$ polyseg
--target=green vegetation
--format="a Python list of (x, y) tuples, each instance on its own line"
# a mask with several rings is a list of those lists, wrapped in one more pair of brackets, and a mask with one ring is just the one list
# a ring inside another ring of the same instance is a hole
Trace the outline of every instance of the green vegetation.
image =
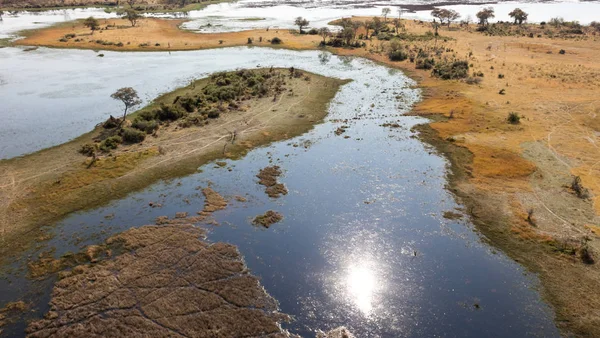
[(468, 76), (469, 66), (468, 61), (460, 61), (448, 61), (440, 62), (436, 63), (432, 73), (435, 76), (445, 80), (458, 79), (466, 78)]
[(512, 112), (510, 112), (507, 118), (507, 121), (511, 124), (519, 124), (521, 118), (518, 113)]

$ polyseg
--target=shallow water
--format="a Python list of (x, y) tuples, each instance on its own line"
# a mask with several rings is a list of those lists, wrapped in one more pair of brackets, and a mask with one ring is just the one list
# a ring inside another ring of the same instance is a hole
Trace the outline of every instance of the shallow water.
[[(403, 18), (425, 20), (431, 20), (430, 10), (412, 12), (412, 6), (439, 3), (456, 3), (456, 5), (446, 6), (459, 12), (464, 20), (469, 15), (473, 20), (477, 11), (484, 7), (492, 6), (496, 11), (496, 17), (493, 21), (511, 21), (508, 13), (518, 6), (529, 13), (529, 22), (549, 21), (552, 17), (562, 17), (569, 21), (574, 20), (585, 24), (599, 20), (597, 16), (600, 11), (600, 1), (511, 1), (488, 5), (480, 5), (487, 0), (431, 0), (384, 0), (380, 1), (368, 0), (361, 1), (351, 0), (322, 0), (317, 2), (309, 0), (241, 0), (235, 2), (210, 5), (201, 10), (184, 13), (151, 14), (147, 16), (166, 17), (186, 17), (193, 20), (182, 25), (184, 28), (203, 33), (236, 31), (261, 28), (286, 29), (294, 28), (294, 18), (302, 16), (308, 19), (314, 28), (325, 27), (330, 21), (343, 17), (381, 15), (381, 9), (388, 6), (393, 10), (389, 17), (396, 17), (398, 8), (404, 8)], [(41, 12), (23, 12), (16, 15), (5, 14), (0, 22), (0, 39), (10, 37), (20, 30), (46, 27), (53, 24), (93, 16), (97, 18), (114, 18), (116, 13), (108, 13), (98, 8), (82, 9), (57, 10)], [(263, 20), (244, 20), (250, 18)]]
[[(209, 164), (199, 172), (188, 177), (157, 183), (145, 190), (91, 211), (71, 215), (50, 230), (57, 235), (40, 250), (55, 247), (57, 256), (100, 242), (112, 234), (136, 226), (152, 223), (156, 217), (183, 211), (193, 214), (202, 209), (203, 197), (197, 188), (212, 184), (214, 189), (230, 200), (230, 207), (213, 215), (221, 226), (208, 226), (210, 241), (224, 241), (238, 245), (251, 271), (259, 276), (267, 291), (280, 301), (281, 310), (294, 316), (296, 320), (284, 327), (309, 338), (315, 329), (328, 329), (345, 324), (360, 337), (437, 336), (479, 337), (484, 336), (558, 336), (549, 307), (542, 302), (536, 289), (538, 281), (521, 267), (482, 242), (468, 221), (453, 221), (442, 218), (442, 212), (460, 207), (444, 188), (446, 161), (416, 139), (409, 128), (425, 120), (403, 115), (420, 96), (413, 82), (400, 72), (363, 59), (340, 57), (316, 51), (301, 52), (253, 48), (230, 48), (194, 52), (160, 53), (107, 53), (102, 60), (91, 52), (40, 49), (36, 52), (20, 54), (23, 73), (28, 74), (27, 68), (50, 69), (39, 78), (41, 82), (55, 84), (51, 95), (40, 95), (49, 88), (33, 86), (31, 100), (43, 107), (47, 99), (57, 105), (67, 102), (56, 114), (71, 113), (76, 120), (100, 121), (113, 107), (96, 108), (111, 102), (107, 94), (119, 86), (132, 85), (147, 96), (185, 82), (188, 77), (223, 70), (257, 66), (296, 67), (324, 75), (354, 80), (342, 87), (330, 105), (327, 120), (305, 135), (255, 150), (241, 160), (227, 162), (232, 171)], [(46, 311), (52, 279), (38, 284), (23, 279), (20, 272), (0, 281), (0, 304), (22, 297), (35, 302), (37, 311), (29, 316), (40, 316)], [(255, 177), (260, 168), (276, 163), (285, 171), (280, 180), (289, 190), (289, 194), (278, 199), (269, 199)], [(284, 215), (284, 220), (267, 230), (250, 225), (251, 218), (268, 210), (276, 210)], [(4, 331), (7, 335), (21, 333), (25, 325), (22, 321)], [(349, 125), (348, 132), (336, 137), (332, 131), (344, 124)], [(57, 121), (55, 127), (61, 133), (78, 134)], [(398, 122), (401, 128), (382, 127), (385, 122)], [(248, 197), (248, 203), (235, 202), (234, 195)], [(0, 55), (23, 52), (9, 49), (0, 51)], [(150, 208), (149, 201), (162, 204), (162, 208)], [(48, 140), (40, 138), (34, 142), (38, 146)], [(56, 69), (55, 65), (68, 65), (68, 69)]]

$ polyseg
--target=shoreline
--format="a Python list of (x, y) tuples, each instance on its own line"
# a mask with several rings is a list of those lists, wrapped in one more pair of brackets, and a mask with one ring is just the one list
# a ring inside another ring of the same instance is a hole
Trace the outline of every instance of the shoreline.
[[(3, 239), (7, 244), (2, 249), (2, 261), (6, 262), (19, 255), (36, 241), (47, 237), (47, 233), (40, 224), (53, 224), (71, 213), (100, 206), (144, 188), (160, 180), (184, 176), (196, 172), (200, 166), (221, 158), (236, 159), (243, 156), (252, 149), (303, 134), (322, 122), (328, 111), (327, 107), (341, 85), (348, 81), (325, 77), (305, 72), (312, 80), (307, 87), (304, 79), (289, 80), (288, 86), (294, 89), (294, 96), (283, 95), (275, 102), (270, 98), (252, 99), (246, 111), (235, 114), (224, 114), (206, 126), (178, 127), (176, 122), (159, 129), (158, 136), (148, 135), (143, 143), (129, 145), (102, 156), (90, 167), (90, 158), (78, 153), (83, 145), (91, 143), (105, 131), (99, 126), (69, 142), (19, 157), (0, 161), (0, 169), (8, 179), (0, 191), (3, 229)], [(174, 96), (190, 87), (186, 86), (160, 96), (154, 102), (128, 116), (128, 121), (132, 120), (143, 110), (153, 109), (162, 100), (172, 101)], [(226, 128), (232, 128), (237, 131), (236, 143), (228, 144), (231, 136)], [(209, 81), (205, 78), (195, 81), (198, 86)], [(295, 113), (302, 117), (289, 116)], [(305, 105), (297, 106), (302, 101)]]
[[(577, 219), (568, 231), (556, 229), (562, 224), (546, 214), (545, 208), (554, 213), (548, 206), (547, 196), (539, 196), (538, 190), (547, 186), (539, 177), (554, 165), (541, 163), (544, 154), (532, 154), (529, 143), (540, 144), (549, 128), (557, 128), (554, 122), (528, 104), (529, 98), (520, 98), (512, 94), (527, 91), (531, 95), (538, 92), (536, 88), (546, 88), (550, 93), (540, 99), (553, 101), (552, 93), (571, 90), (577, 93), (581, 102), (587, 102), (591, 83), (582, 83), (561, 73), (558, 80), (547, 80), (550, 69), (542, 71), (543, 76), (528, 78), (534, 68), (520, 69), (518, 63), (536, 65), (545, 62), (560, 62), (557, 45), (576, 52), (567, 60), (577, 63), (585, 62), (581, 55), (588, 55), (599, 48), (596, 40), (590, 41), (586, 51), (574, 41), (545, 39), (541, 42), (520, 37), (481, 37), (469, 32), (447, 33), (468, 39), (471, 44), (478, 43), (473, 62), (484, 72), (496, 75), (502, 67), (511, 81), (485, 77), (481, 86), (475, 86), (432, 78), (429, 71), (417, 70), (408, 62), (397, 63), (388, 60), (386, 56), (357, 49), (326, 48), (335, 54), (363, 57), (401, 70), (418, 83), (423, 92), (423, 99), (413, 109), (413, 114), (429, 118), (432, 122), (415, 127), (420, 139), (434, 148), (449, 161), (448, 188), (465, 206), (472, 221), (488, 243), (499, 248), (510, 257), (538, 276), (542, 284), (541, 293), (544, 299), (553, 306), (556, 315), (555, 323), (564, 334), (589, 335), (600, 334), (597, 317), (585, 318), (587, 312), (598, 308), (594, 288), (598, 280), (597, 270), (582, 263), (574, 256), (561, 249), (563, 237), (575, 236), (588, 221)], [(308, 35), (294, 36), (286, 31), (279, 34), (285, 42), (278, 48), (301, 49), (315, 49), (315, 39)], [(525, 110), (525, 118), (520, 126), (511, 126), (504, 121), (507, 107), (502, 106), (500, 99)], [(204, 34), (204, 38), (218, 39), (218, 35), (236, 37), (238, 41), (221, 47), (243, 46), (243, 39), (264, 32), (264, 29), (234, 33)], [(536, 205), (536, 225), (532, 226), (525, 221), (527, 204)], [(517, 63), (512, 69), (495, 61), (501, 58), (493, 55), (502, 53), (502, 49), (513, 48), (513, 54), (504, 53), (503, 59)], [(590, 208), (597, 216), (600, 205), (596, 196), (596, 206), (593, 202), (573, 200), (579, 208)], [(592, 192), (599, 192), (589, 173), (581, 178)], [(586, 60), (586, 69), (580, 70), (568, 69), (573, 72), (596, 72), (599, 66)], [(511, 91), (509, 98), (498, 96), (498, 88), (506, 87)], [(597, 248), (598, 240), (595, 234), (588, 230), (592, 248)], [(486, 52), (486, 41), (491, 41), (498, 47), (492, 52)], [(573, 148), (561, 148), (562, 153), (572, 154)], [(559, 101), (554, 109), (559, 113), (563, 104)], [(453, 42), (454, 48), (465, 48), (457, 42)], [(416, 24), (411, 24), (412, 29), (424, 29)], [(207, 44), (195, 49), (214, 48)], [(554, 184), (551, 189), (565, 189)], [(491, 93), (483, 92), (486, 88), (496, 92)], [(26, 38), (18, 44), (26, 45)], [(561, 209), (561, 214), (572, 215)], [(576, 173), (582, 173), (584, 169), (577, 169)], [(575, 103), (577, 98), (569, 96)]]

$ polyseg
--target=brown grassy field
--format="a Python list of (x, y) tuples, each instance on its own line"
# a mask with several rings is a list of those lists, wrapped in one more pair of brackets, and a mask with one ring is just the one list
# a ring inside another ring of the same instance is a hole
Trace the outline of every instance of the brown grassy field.
[[(454, 58), (468, 61), (472, 74), (480, 73), (472, 84), (457, 80), (444, 81), (431, 76), (431, 70), (418, 70), (411, 61), (393, 62), (386, 56), (387, 41), (365, 40), (365, 48), (328, 48), (336, 54), (363, 57), (401, 69), (417, 80), (424, 93), (424, 100), (415, 107), (414, 113), (432, 118), (432, 123), (417, 128), (421, 136), (449, 158), (452, 168), (449, 187), (465, 204), (474, 222), (487, 240), (539, 275), (542, 281), (544, 297), (555, 307), (557, 324), (564, 332), (582, 336), (600, 336), (600, 294), (596, 291), (600, 281), (598, 264), (583, 264), (587, 252), (600, 261), (600, 148), (600, 100), (598, 96), (600, 85), (600, 41), (595, 33), (572, 38), (514, 34), (506, 36), (489, 36), (475, 31), (474, 26), (440, 28), (441, 38), (402, 42), (406, 50), (443, 49), (436, 61)], [(179, 21), (144, 20), (140, 27), (104, 30), (93, 37), (79, 23), (38, 31), (18, 43), (23, 45), (120, 50), (179, 50), (246, 45), (248, 37), (254, 37), (255, 45), (271, 46), (267, 41), (278, 35), (283, 41), (282, 48), (315, 49), (321, 38), (316, 36), (260, 30), (237, 33), (197, 34), (178, 30)], [(422, 36), (433, 29), (429, 23), (403, 20), (405, 32)], [(572, 188), (574, 176), (578, 176), (589, 197), (581, 199)], [(83, 42), (59, 42), (68, 33), (82, 34)], [(520, 116), (520, 124), (507, 123), (509, 112)], [(126, 22), (110, 20), (102, 24), (126, 26)], [(109, 46), (98, 45), (96, 39), (112, 42)], [(123, 47), (114, 46), (119, 42), (125, 43)], [(256, 43), (261, 35), (264, 43)]]

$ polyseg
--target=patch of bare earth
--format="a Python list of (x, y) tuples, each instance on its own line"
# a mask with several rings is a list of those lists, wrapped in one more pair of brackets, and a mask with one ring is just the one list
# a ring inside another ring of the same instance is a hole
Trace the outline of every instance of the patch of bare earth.
[(266, 187), (265, 191), (269, 197), (277, 198), (288, 193), (287, 189), (282, 183), (278, 183), (278, 178), (282, 173), (282, 172), (279, 166), (269, 166), (261, 169), (258, 175), (259, 181), (258, 183)]
[(204, 241), (204, 231), (190, 225), (171, 226), (146, 226), (126, 231), (107, 240), (107, 245), (123, 253), (94, 265), (78, 266), (56, 283), (50, 304), (50, 310), (43, 319), (31, 323), (27, 329), (28, 337), (108, 336), (117, 337), (238, 337), (242, 336), (263, 337), (289, 337), (280, 327), (278, 323), (289, 318), (278, 312), (276, 301), (267, 294), (256, 277), (249, 273), (236, 247), (223, 243), (210, 244)]

